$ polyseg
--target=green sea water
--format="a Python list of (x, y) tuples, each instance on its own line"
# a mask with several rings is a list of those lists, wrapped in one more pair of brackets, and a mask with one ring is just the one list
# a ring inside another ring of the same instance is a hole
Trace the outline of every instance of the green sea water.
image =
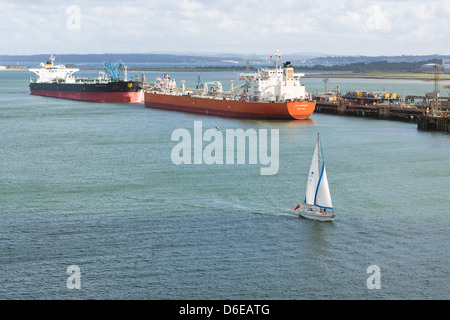
[[(2, 71), (0, 79), (0, 299), (280, 299), (287, 300), (320, 299), (449, 299), (450, 221), (450, 135), (443, 133), (419, 131), (414, 123), (320, 114), (316, 113), (307, 121), (269, 121), (243, 120), (144, 108), (143, 104), (90, 103), (30, 95), (28, 85), (30, 73)], [(176, 143), (171, 140), (172, 131), (183, 128), (193, 132), (194, 121), (201, 121), (204, 129), (279, 129), (279, 169), (276, 175), (260, 175), (261, 164), (174, 165), (170, 155)], [(307, 175), (317, 133), (321, 136), (336, 220), (326, 223), (297, 218), (292, 211), (304, 198)], [(339, 84), (341, 90), (382, 90), (408, 95), (432, 91), (433, 83), (423, 81), (330, 79), (328, 89)], [(68, 289), (66, 269), (75, 264), (81, 269), (81, 289)], [(233, 72), (201, 73), (202, 81), (222, 80), (224, 85), (237, 77)], [(374, 265), (380, 268), (380, 289), (369, 289), (367, 268)], [(195, 86), (198, 74), (181, 72), (172, 75), (179, 81), (185, 79), (188, 86)], [(303, 79), (308, 91), (322, 90), (323, 82), (319, 79)], [(160, 74), (147, 72), (146, 77), (149, 82)]]

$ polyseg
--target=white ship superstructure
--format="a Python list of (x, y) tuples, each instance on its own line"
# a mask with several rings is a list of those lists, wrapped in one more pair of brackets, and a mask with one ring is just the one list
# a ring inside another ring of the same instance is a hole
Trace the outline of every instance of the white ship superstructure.
[(54, 58), (52, 54), (50, 58), (46, 64), (41, 63), (40, 68), (30, 68), (29, 71), (34, 72), (38, 77), (32, 81), (38, 83), (47, 83), (58, 82), (71, 83), (75, 83), (75, 79), (72, 74), (80, 70), (77, 68), (68, 68), (63, 65), (54, 65)]
[(282, 67), (278, 67), (279, 51), (277, 50), (274, 55), (275, 59), (275, 68), (263, 68), (259, 69), (254, 73), (248, 73), (238, 74), (247, 81), (248, 93), (250, 101), (272, 102), (289, 102), (307, 99), (308, 95), (303, 84), (301, 84), (299, 80), (305, 74), (301, 73), (294, 73), (294, 68), (288, 60)]
[(177, 89), (177, 85), (175, 79), (171, 79), (171, 77), (166, 73), (165, 72), (162, 76), (162, 78), (156, 78), (156, 80), (154, 84), (154, 89), (158, 90), (167, 91), (175, 90)]

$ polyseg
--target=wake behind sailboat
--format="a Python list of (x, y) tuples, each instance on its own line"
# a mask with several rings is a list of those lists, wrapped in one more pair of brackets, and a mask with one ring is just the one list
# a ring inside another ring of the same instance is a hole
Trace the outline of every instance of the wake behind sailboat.
[(320, 136), (318, 132), (317, 139), (310, 167), (308, 181), (307, 181), (305, 201), (307, 208), (303, 208), (300, 204), (293, 210), (295, 211), (299, 208), (299, 216), (310, 219), (322, 221), (333, 221), (335, 216), (333, 209), (331, 197), (327, 177), (320, 140)]

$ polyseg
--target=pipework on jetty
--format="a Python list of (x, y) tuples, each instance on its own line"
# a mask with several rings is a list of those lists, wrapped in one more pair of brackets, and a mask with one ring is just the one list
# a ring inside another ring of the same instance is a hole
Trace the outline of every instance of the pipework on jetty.
[(344, 94), (340, 94), (338, 89), (334, 92), (327, 91), (313, 95), (313, 100), (317, 101), (315, 112), (343, 115), (369, 117), (381, 119), (395, 120), (413, 122), (417, 123), (419, 129), (424, 130), (450, 132), (450, 97), (442, 97), (435, 93), (429, 93), (424, 96), (413, 96), (399, 97), (396, 93), (357, 91), (349, 91)]

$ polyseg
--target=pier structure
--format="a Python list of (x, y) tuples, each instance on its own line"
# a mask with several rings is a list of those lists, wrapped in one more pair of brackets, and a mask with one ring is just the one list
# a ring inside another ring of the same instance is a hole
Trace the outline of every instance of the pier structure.
[(370, 117), (380, 119), (405, 121), (417, 123), (419, 129), (425, 130), (450, 132), (450, 97), (440, 97), (433, 93), (422, 96), (407, 96), (403, 99), (395, 94), (383, 92), (348, 92), (341, 95), (337, 92), (330, 92), (318, 93), (312, 97), (316, 102), (316, 107), (315, 112), (342, 115)]
[(418, 129), (431, 131), (435, 131), (450, 132), (450, 116), (448, 115), (446, 116), (419, 116), (418, 119), (417, 123), (418, 125)]

